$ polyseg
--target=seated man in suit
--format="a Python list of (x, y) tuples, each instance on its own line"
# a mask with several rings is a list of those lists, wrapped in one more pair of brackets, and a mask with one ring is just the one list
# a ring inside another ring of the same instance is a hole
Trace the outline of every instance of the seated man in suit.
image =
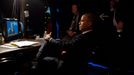
[[(58, 59), (60, 58), (52, 57), (54, 58), (48, 57), (41, 52), (45, 51), (48, 47), (48, 45), (51, 45), (52, 48), (54, 46), (60, 48), (65, 48), (68, 50), (63, 52), (66, 53), (63, 60), (62, 64), (61, 63), (60, 61), (60, 65), (62, 65), (59, 69), (58, 67), (58, 75), (87, 75), (88, 65), (88, 50), (94, 47), (95, 45), (95, 41), (96, 41), (93, 30), (94, 15), (91, 13), (85, 13), (87, 14), (83, 14), (79, 23), (79, 28), (82, 33), (76, 36), (72, 39), (68, 41), (56, 40), (51, 37), (51, 33), (44, 36), (45, 41), (44, 43), (46, 44), (42, 45), (42, 46), (39, 51), (37, 55), (38, 58), (45, 56), (47, 57), (43, 58), (44, 61), (40, 63), (45, 63), (46, 65), (46, 61), (50, 64), (50, 61), (46, 60), (46, 59), (52, 60), (51, 64), (52, 62), (53, 64), (55, 60), (59, 65), (59, 61)], [(49, 73), (52, 73), (47, 75), (50, 75), (54, 72), (51, 71), (53, 70), (49, 68), (51, 67), (48, 67), (50, 70), (49, 72), (47, 71)], [(41, 67), (47, 68), (45, 67), (49, 65), (43, 66), (40, 64), (37, 65), (41, 65)], [(42, 69), (45, 74), (46, 75), (45, 69)], [(55, 51), (54, 48), (53, 51)], [(49, 66), (51, 66), (52, 68), (52, 65)]]
[[(80, 13), (78, 4), (74, 4), (76, 3), (72, 4), (72, 15), (71, 22), (68, 29), (67, 30), (65, 34), (67, 33), (67, 35), (65, 35), (62, 39), (63, 41), (67, 41), (71, 39), (76, 35), (80, 33), (79, 28), (79, 22), (81, 17), (81, 13)], [(63, 32), (64, 32), (64, 31), (63, 30)]]

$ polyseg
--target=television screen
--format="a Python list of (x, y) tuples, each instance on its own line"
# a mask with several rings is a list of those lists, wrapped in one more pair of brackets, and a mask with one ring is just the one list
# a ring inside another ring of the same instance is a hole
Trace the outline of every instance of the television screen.
[(7, 35), (8, 37), (18, 35), (16, 34), (20, 34), (19, 33), (18, 21), (17, 20), (8, 20), (6, 21), (7, 29)]
[(1, 23), (2, 27), (1, 25), (3, 35), (5, 39), (6, 42), (18, 39), (21, 37), (21, 33), (19, 27), (20, 29), (20, 25), (18, 19), (10, 18), (4, 18), (2, 21), (2, 25)]

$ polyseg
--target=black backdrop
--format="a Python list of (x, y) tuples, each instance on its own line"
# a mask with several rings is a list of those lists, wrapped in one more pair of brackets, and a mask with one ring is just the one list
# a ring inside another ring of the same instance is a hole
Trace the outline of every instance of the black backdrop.
[[(60, 29), (63, 31), (67, 28), (70, 22), (71, 8), (71, 4), (74, 3), (78, 3), (80, 7), (80, 11), (83, 13), (88, 12), (93, 12), (97, 14), (98, 14), (103, 11), (105, 11), (108, 7), (108, 1), (110, 0), (47, 0), (48, 4), (49, 6), (50, 4), (52, 14), (51, 17), (52, 21), (52, 25), (53, 35), (56, 36), (56, 27), (55, 20), (58, 16), (59, 20)], [(32, 30), (33, 34), (40, 34), (40, 36), (43, 32), (44, 34), (44, 17), (45, 7), (43, 7), (47, 4), (43, 2), (46, 0), (28, 0), (29, 6), (30, 17), (29, 18), (29, 23), (28, 25), (31, 30)], [(15, 0), (0, 0), (0, 18), (11, 17), (12, 17), (13, 1)], [(123, 12), (128, 15), (124, 15), (127, 16), (126, 19), (127, 22), (128, 20), (128, 28), (132, 30), (134, 30), (130, 28), (133, 28), (131, 24), (129, 24), (133, 21), (130, 20), (130, 16), (132, 15), (131, 11), (133, 10), (133, 5), (132, 7), (133, 3), (131, 1), (127, 1), (123, 0), (125, 1), (120, 0), (121, 4), (121, 7), (123, 11)], [(57, 12), (57, 7), (59, 10), (58, 14)]]

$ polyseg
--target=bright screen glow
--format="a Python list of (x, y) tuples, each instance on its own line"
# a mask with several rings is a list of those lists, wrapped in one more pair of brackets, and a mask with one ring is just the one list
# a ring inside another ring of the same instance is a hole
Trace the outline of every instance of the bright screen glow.
[(18, 21), (17, 20), (9, 21), (11, 20), (7, 21), (7, 36), (13, 36), (19, 33), (18, 25)]

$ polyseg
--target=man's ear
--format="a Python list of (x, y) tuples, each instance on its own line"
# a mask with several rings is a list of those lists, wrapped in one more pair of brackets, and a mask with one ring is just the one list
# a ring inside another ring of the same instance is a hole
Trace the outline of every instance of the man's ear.
[(93, 25), (92, 24), (92, 22), (89, 22), (89, 26)]

